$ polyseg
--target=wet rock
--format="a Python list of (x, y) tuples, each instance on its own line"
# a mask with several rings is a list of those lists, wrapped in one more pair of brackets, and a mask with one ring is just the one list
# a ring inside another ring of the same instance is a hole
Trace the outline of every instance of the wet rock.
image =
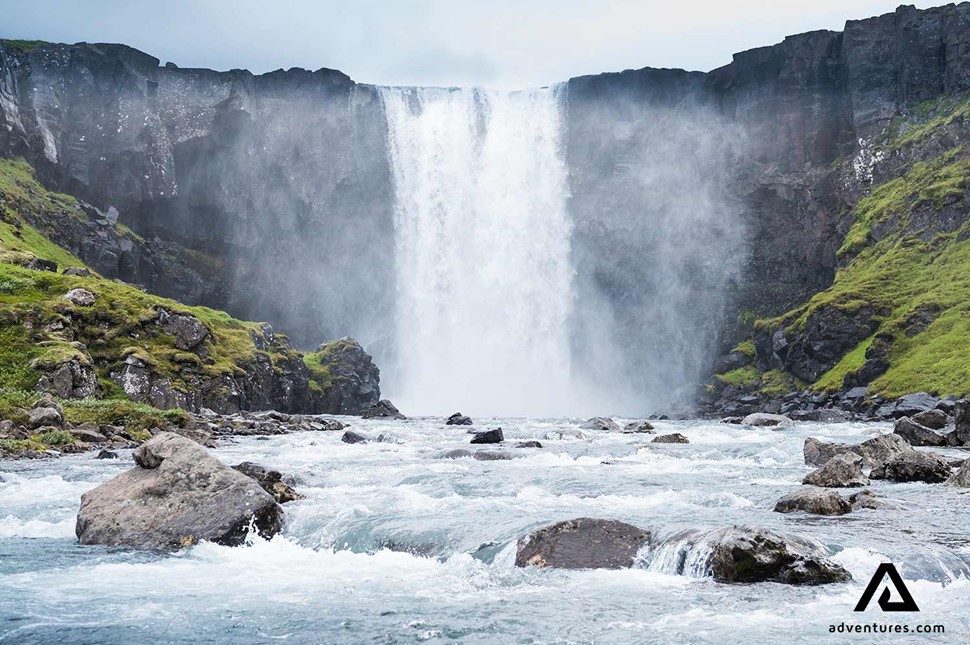
[(896, 420), (894, 427), (894, 433), (900, 436), (913, 446), (940, 446), (946, 444), (946, 438), (933, 430), (915, 421), (915, 418), (902, 417)]
[(63, 298), (78, 306), (90, 306), (94, 304), (96, 300), (95, 295), (89, 290), (81, 288), (75, 288), (66, 293)]
[(771, 582), (798, 585), (815, 585), (851, 580), (851, 575), (844, 568), (826, 559), (822, 548), (811, 541), (758, 528), (734, 527), (718, 531), (708, 564), (716, 581), (736, 583)]
[(46, 426), (51, 426), (60, 427), (63, 423), (63, 413), (58, 409), (54, 407), (33, 407), (28, 414), (28, 424), (31, 429), (35, 429)]
[[(331, 383), (322, 396), (322, 409), (335, 414), (356, 415), (364, 413), (380, 402), (380, 371), (374, 363), (372, 358), (357, 341), (348, 336), (319, 346), (317, 354), (321, 366), (326, 368), (332, 376)], [(378, 417), (403, 418), (394, 406), (387, 402), (390, 407), (379, 411)]]
[(874, 509), (893, 508), (893, 506), (884, 502), (882, 498), (868, 489), (865, 489), (849, 495), (847, 499), (853, 510), (868, 509)]
[(863, 456), (863, 466), (871, 466), (885, 461), (899, 454), (913, 451), (912, 447), (899, 435), (891, 434), (883, 434), (858, 444), (853, 445), (837, 443), (826, 443), (812, 437), (806, 439), (803, 448), (803, 453), (806, 464), (820, 466), (836, 455), (847, 452), (851, 452)]
[(843, 453), (834, 456), (817, 469), (805, 477), (802, 483), (821, 487), (861, 487), (869, 484), (869, 480), (864, 477), (862, 471), (863, 458), (859, 455), (852, 453)]
[(76, 534), (81, 543), (164, 549), (180, 548), (204, 540), (230, 546), (242, 544), (252, 524), (261, 535), (272, 537), (282, 528), (283, 510), (254, 480), (222, 464), (197, 443), (173, 433), (162, 432), (134, 451), (136, 467), (83, 494), (76, 526)]
[(534, 566), (567, 569), (618, 569), (632, 567), (640, 549), (650, 542), (650, 533), (629, 524), (613, 520), (586, 518), (579, 518), (562, 522), (534, 531), (518, 541), (515, 563), (518, 567)]
[(103, 449), (96, 455), (96, 459), (102, 460), (109, 459), (118, 459), (119, 457), (118, 453), (107, 449)]
[(473, 425), (473, 421), (470, 417), (462, 415), (460, 412), (457, 412), (448, 417), (446, 421), (446, 425), (465, 425), (469, 426)]
[(326, 420), (310, 421), (307, 424), (310, 430), (325, 432), (334, 432), (342, 430), (348, 427), (347, 424), (331, 419), (324, 419)]
[(341, 440), (343, 443), (352, 444), (366, 443), (367, 439), (362, 435), (359, 434), (352, 431), (347, 431), (342, 435)]
[(970, 487), (970, 459), (967, 459), (962, 465), (952, 476), (948, 478), (947, 483), (948, 484), (961, 487)]
[(730, 416), (722, 418), (720, 422), (726, 424), (739, 425), (743, 423), (744, 417), (738, 416)]
[(950, 417), (942, 410), (938, 409), (933, 409), (916, 414), (912, 418), (913, 421), (920, 425), (933, 430), (939, 430), (945, 428), (950, 421)]
[(848, 421), (850, 417), (847, 413), (838, 409), (825, 408), (813, 410), (797, 410), (789, 413), (790, 418), (797, 421), (812, 421), (826, 423), (838, 423)]
[(303, 499), (292, 487), (283, 481), (283, 475), (278, 471), (250, 462), (243, 462), (231, 468), (253, 479), (280, 504)]
[(690, 442), (687, 437), (680, 433), (671, 433), (673, 434), (659, 435), (652, 440), (652, 443), (673, 443), (686, 444)]
[(510, 453), (502, 451), (476, 451), (473, 456), (477, 461), (488, 461), (511, 460), (512, 456)]
[(896, 456), (874, 467), (869, 475), (871, 479), (884, 479), (897, 482), (909, 482), (920, 481), (930, 483), (936, 483), (945, 481), (950, 477), (952, 468), (948, 462), (938, 455), (925, 452), (911, 451)]
[(469, 457), (472, 457), (472, 452), (465, 449), (454, 449), (439, 453), (433, 458), (438, 459), (457, 459)]
[(641, 433), (654, 434), (654, 426), (647, 421), (639, 421), (626, 424), (623, 429), (623, 433)]
[(614, 432), (620, 432), (621, 430), (620, 426), (613, 419), (604, 417), (593, 417), (578, 426), (582, 429), (595, 430)]
[(784, 426), (790, 426), (795, 424), (791, 419), (783, 415), (763, 413), (748, 414), (742, 421), (742, 424), (761, 427)]
[(852, 508), (851, 503), (832, 489), (814, 487), (795, 491), (784, 496), (777, 501), (774, 508), (774, 512), (785, 513), (800, 511), (818, 515), (841, 515), (851, 512)]
[(538, 441), (532, 440), (528, 440), (530, 441), (519, 442), (515, 444), (514, 448), (542, 448), (542, 444)]
[(388, 400), (384, 399), (379, 401), (362, 413), (363, 419), (382, 418), (390, 418), (400, 420), (407, 418)]
[(497, 428), (489, 431), (475, 433), (470, 442), (473, 444), (488, 444), (501, 443), (505, 439), (501, 428)]

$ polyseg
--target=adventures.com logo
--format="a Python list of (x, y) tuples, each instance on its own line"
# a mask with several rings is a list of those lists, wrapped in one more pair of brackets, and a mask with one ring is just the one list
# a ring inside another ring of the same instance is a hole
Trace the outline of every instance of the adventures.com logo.
[[(920, 612), (919, 607), (893, 563), (886, 562), (879, 565), (855, 607), (854, 612), (865, 612), (879, 589), (883, 589), (876, 602), (881, 612)], [(945, 634), (945, 625), (933, 624), (928, 625), (882, 624), (874, 622), (870, 624), (848, 624), (844, 622), (837, 625), (829, 624), (829, 632), (836, 633), (870, 634), (874, 633), (897, 634)]]

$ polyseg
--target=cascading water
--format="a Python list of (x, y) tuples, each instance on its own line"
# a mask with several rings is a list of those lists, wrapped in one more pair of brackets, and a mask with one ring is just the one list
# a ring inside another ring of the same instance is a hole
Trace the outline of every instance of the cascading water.
[(476, 89), (386, 88), (381, 90), (387, 122), (390, 158), (396, 192), (395, 226), (397, 261), (397, 368), (387, 388), (408, 412), (440, 413), (459, 408), (474, 413), (517, 415), (561, 414), (576, 406), (570, 391), (569, 318), (572, 301), (571, 224), (567, 214), (567, 173), (561, 147), (561, 90), (550, 88), (507, 94)]

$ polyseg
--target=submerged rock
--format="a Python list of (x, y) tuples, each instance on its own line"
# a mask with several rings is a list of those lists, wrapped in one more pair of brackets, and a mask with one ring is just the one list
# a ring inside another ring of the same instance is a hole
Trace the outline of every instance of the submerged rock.
[(774, 512), (785, 513), (800, 511), (820, 515), (841, 515), (851, 512), (852, 508), (851, 503), (832, 489), (813, 487), (812, 488), (802, 489), (786, 495), (778, 500), (774, 508)]
[(448, 417), (446, 421), (446, 425), (473, 425), (473, 421), (470, 417), (463, 415), (459, 412), (457, 412)]
[(760, 413), (748, 414), (742, 421), (742, 424), (761, 427), (784, 426), (790, 426), (795, 424), (789, 417), (776, 414)]
[(347, 431), (341, 436), (341, 441), (344, 443), (351, 444), (366, 443), (367, 441), (366, 437), (355, 432), (351, 431)]
[(504, 439), (502, 428), (498, 428), (496, 429), (475, 433), (473, 437), (471, 438), (470, 443), (475, 444), (486, 444), (501, 443)]
[(255, 480), (226, 466), (213, 457), (199, 444), (173, 433), (162, 432), (134, 451), (136, 467), (83, 494), (76, 526), (76, 535), (81, 543), (164, 549), (178, 548), (206, 540), (229, 546), (242, 544), (251, 525), (263, 536), (270, 537), (281, 531), (283, 517), (282, 508)]
[[(946, 444), (946, 438), (928, 427), (922, 425), (913, 419), (907, 417), (903, 417), (896, 420), (894, 427), (894, 433), (902, 437), (912, 446), (940, 446)], [(940, 412), (936, 410), (931, 412)]]
[(390, 418), (400, 420), (407, 419), (389, 400), (382, 399), (366, 410), (362, 414), (363, 419), (382, 418)]
[(454, 449), (439, 453), (433, 458), (438, 459), (457, 459), (461, 458), (472, 457), (472, 452), (465, 449)]
[(868, 509), (872, 509), (893, 508), (893, 505), (885, 503), (882, 497), (877, 495), (868, 489), (864, 489), (849, 496), (847, 500), (851, 506), (853, 510)]
[(107, 449), (103, 449), (97, 454), (96, 459), (102, 460), (107, 459), (118, 459), (119, 457), (118, 453)]
[(863, 460), (861, 456), (853, 453), (843, 453), (835, 456), (804, 478), (802, 483), (822, 487), (859, 487), (868, 485), (869, 480), (864, 477), (862, 471)]
[(733, 527), (719, 530), (713, 535), (714, 543), (708, 563), (714, 579), (720, 582), (745, 583), (766, 581), (797, 585), (816, 585), (851, 580), (851, 575), (843, 567), (826, 559), (823, 549), (813, 542), (794, 536), (781, 534), (761, 528)]
[(614, 520), (587, 518), (579, 518), (562, 522), (534, 531), (518, 541), (515, 563), (518, 567), (532, 566), (568, 569), (618, 569), (632, 567), (640, 549), (650, 542), (650, 533), (635, 526)]
[(951, 475), (952, 467), (944, 458), (932, 453), (914, 451), (900, 454), (885, 462), (874, 467), (869, 476), (873, 479), (884, 479), (897, 482), (909, 482), (920, 481), (930, 483), (936, 483), (946, 481)]
[(621, 430), (620, 426), (613, 419), (605, 417), (593, 417), (578, 426), (582, 429), (595, 430), (614, 432), (620, 432)]
[(647, 421), (639, 421), (628, 423), (623, 429), (623, 433), (641, 433), (654, 434), (654, 426)]
[(514, 457), (509, 453), (504, 451), (476, 451), (473, 456), (474, 459), (480, 461), (493, 461), (510, 460)]
[(671, 433), (673, 434), (659, 435), (652, 440), (652, 443), (676, 443), (685, 444), (689, 443), (688, 437), (680, 433)]
[(542, 448), (542, 444), (538, 441), (534, 440), (530, 440), (528, 441), (520, 442), (516, 443), (514, 447), (519, 448)]

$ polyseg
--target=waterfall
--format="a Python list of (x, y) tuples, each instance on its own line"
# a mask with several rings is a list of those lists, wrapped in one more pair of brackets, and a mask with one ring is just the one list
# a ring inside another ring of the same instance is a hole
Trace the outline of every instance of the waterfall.
[(388, 376), (386, 389), (406, 412), (443, 414), (458, 409), (474, 414), (531, 415), (562, 414), (571, 407), (568, 321), (572, 304), (571, 224), (567, 214), (567, 172), (561, 147), (562, 96), (557, 87), (505, 94), (478, 89), (382, 88), (381, 93), (387, 122), (389, 154), (395, 187), (396, 285), (397, 310), (396, 327), (397, 368)]

